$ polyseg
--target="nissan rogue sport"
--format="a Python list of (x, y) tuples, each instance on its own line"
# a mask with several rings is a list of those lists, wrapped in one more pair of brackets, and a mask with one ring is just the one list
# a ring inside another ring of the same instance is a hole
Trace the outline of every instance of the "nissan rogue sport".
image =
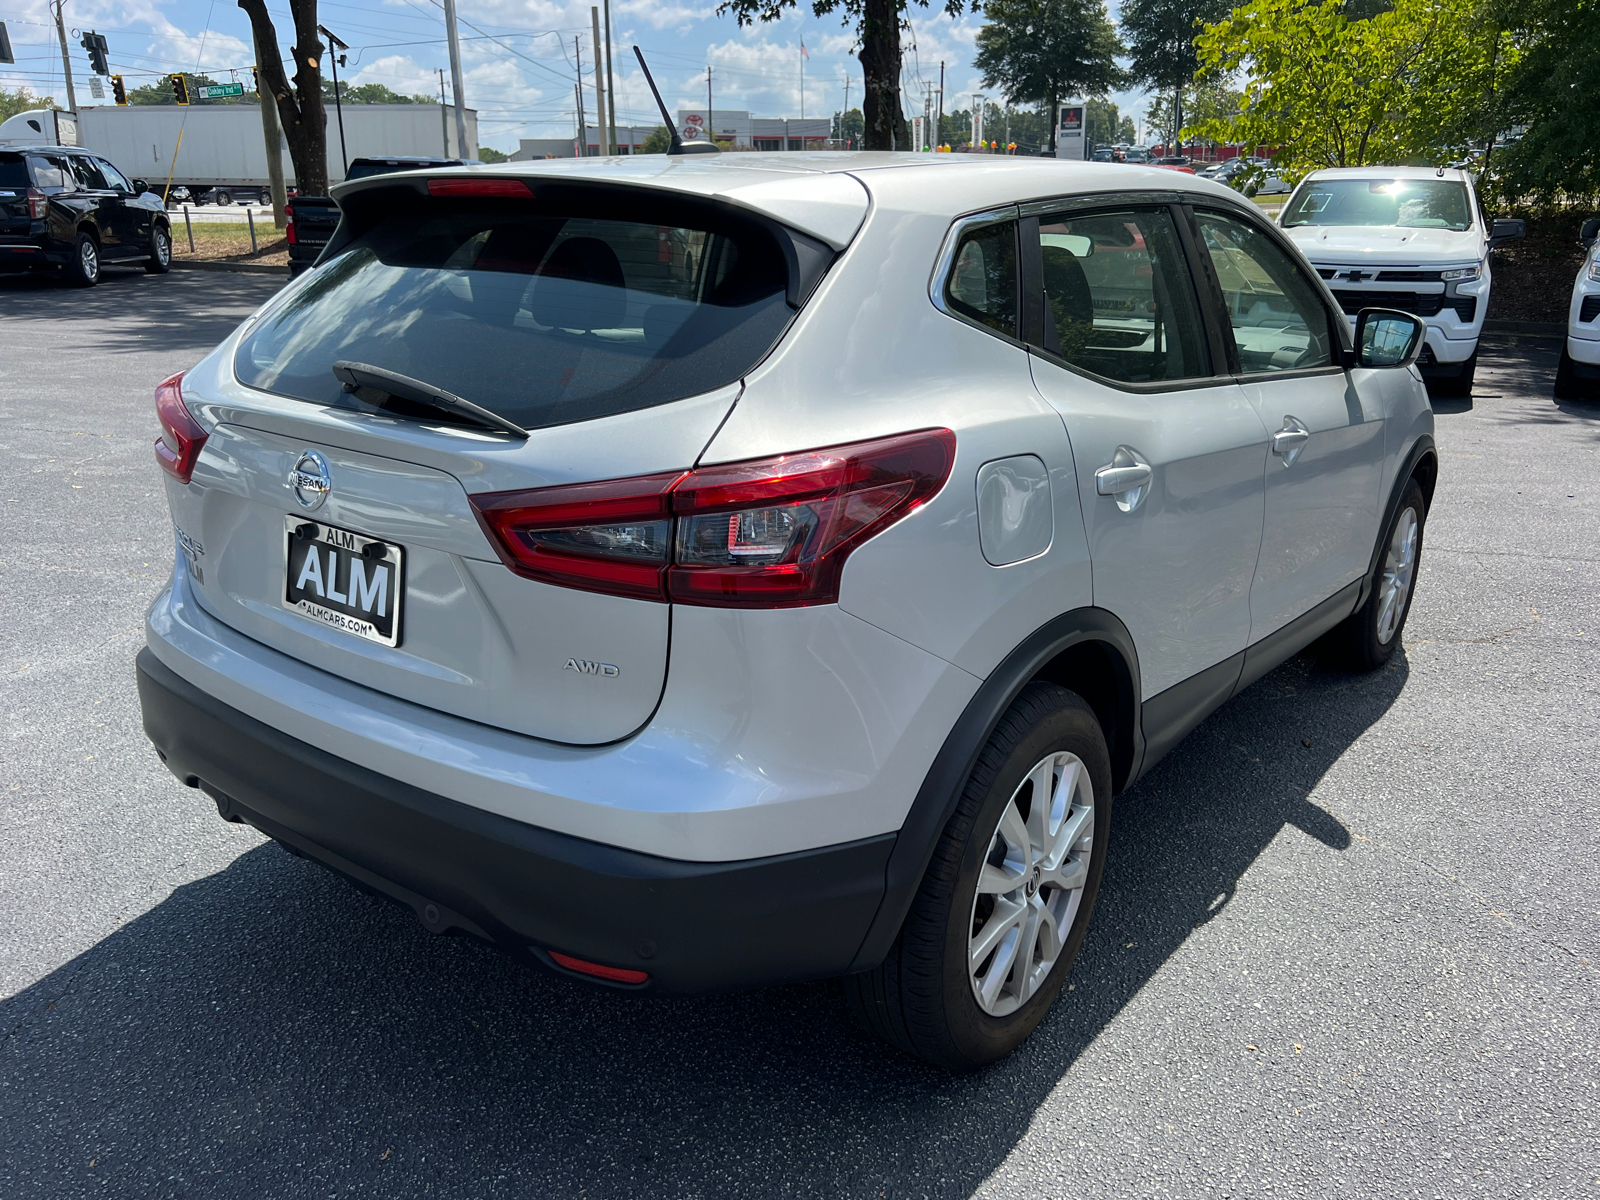
[(1353, 327), (1283, 234), (1227, 189), (1169, 171), (1008, 158), (835, 153), (586, 159), (381, 175), (336, 188), (343, 220), (320, 261), (155, 398), (176, 553), (172, 581), (151, 606), (138, 671), (145, 727), (166, 765), (221, 812), (413, 909), (427, 930), (474, 935), (531, 964), (614, 989), (684, 994), (838, 975), (867, 1026), (907, 1052), (961, 1071), (1016, 1048), (1054, 1003), (1085, 935), (1110, 844), (1111, 803), (1215, 707), (1315, 639), (1351, 669), (1376, 669), (1401, 642), (1437, 469), (1414, 316), (1371, 309)]

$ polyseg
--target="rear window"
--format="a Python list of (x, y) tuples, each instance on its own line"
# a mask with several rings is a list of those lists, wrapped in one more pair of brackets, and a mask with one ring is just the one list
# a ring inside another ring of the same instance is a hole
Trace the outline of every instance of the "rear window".
[(530, 429), (636, 410), (703, 393), (741, 378), (775, 342), (789, 319), (786, 261), (772, 230), (703, 206), (649, 207), (653, 220), (637, 220), (641, 206), (636, 199), (620, 212), (606, 205), (490, 204), (482, 201), (434, 204), (383, 218), (260, 320), (236, 353), (235, 370), (240, 382), (278, 394), (333, 406), (343, 399), (331, 366), (342, 359), (377, 366), (435, 385)]
[(22, 156), (13, 154), (0, 154), (0, 188), (21, 190), (30, 187), (30, 181), (26, 163)]

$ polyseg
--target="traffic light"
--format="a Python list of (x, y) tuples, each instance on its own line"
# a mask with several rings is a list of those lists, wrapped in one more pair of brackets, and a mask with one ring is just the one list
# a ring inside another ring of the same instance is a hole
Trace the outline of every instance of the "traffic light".
[(4, 22), (0, 22), (0, 64), (15, 64), (15, 59), (8, 33)]
[(258, 96), (261, 92), (258, 68), (252, 66), (252, 72), (254, 89)]
[(126, 106), (128, 102), (122, 75), (117, 75), (110, 76), (115, 103), (120, 106)]
[(181, 74), (176, 74), (169, 77), (176, 103), (180, 105), (190, 105), (189, 87), (185, 76)]
[(102, 76), (109, 75), (107, 56), (108, 46), (105, 37), (91, 30), (83, 35), (80, 43), (87, 52), (93, 73)]

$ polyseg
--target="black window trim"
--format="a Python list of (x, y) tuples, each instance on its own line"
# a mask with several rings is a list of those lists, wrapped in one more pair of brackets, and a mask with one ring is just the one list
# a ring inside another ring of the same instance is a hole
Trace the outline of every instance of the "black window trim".
[[(1025, 295), (1022, 282), (1028, 269), (1023, 261), (1027, 246), (1021, 241), (1018, 205), (1009, 205), (960, 216), (950, 225), (929, 277), (928, 294), (935, 308), (946, 315), (1011, 345), (1025, 350), (1029, 348), (1021, 336), (1025, 331), (1026, 320), (1021, 299)], [(945, 285), (954, 266), (956, 252), (964, 236), (972, 230), (1011, 223), (1017, 256), (1017, 293), (1013, 298), (1018, 324), (1018, 336), (1009, 335), (956, 310), (945, 297)]]
[[(1028, 331), (1038, 336), (1026, 346), (1029, 352), (1047, 362), (1100, 385), (1136, 395), (1154, 395), (1207, 388), (1235, 382), (1235, 373), (1217, 366), (1228, 361), (1219, 355), (1215, 315), (1197, 285), (1194, 301), (1201, 320), (1208, 363), (1206, 373), (1185, 379), (1135, 382), (1117, 380), (1091, 372), (1067, 360), (1043, 346), (1042, 261), (1038, 238), (1022, 239), (1018, 279), (1038, 282), (1041, 304), (1036, 328)], [(1178, 210), (1179, 192), (1128, 191), (1079, 194), (1048, 200), (1029, 201), (1018, 206), (1023, 222), (1031, 220), (1036, 231), (1040, 216), (1072, 212), (1076, 213), (1113, 212), (1131, 208), (1166, 210), (1174, 223), (1191, 277), (1196, 273), (1192, 250), (1185, 235), (1184, 218)], [(1024, 303), (1018, 311), (1027, 311)]]

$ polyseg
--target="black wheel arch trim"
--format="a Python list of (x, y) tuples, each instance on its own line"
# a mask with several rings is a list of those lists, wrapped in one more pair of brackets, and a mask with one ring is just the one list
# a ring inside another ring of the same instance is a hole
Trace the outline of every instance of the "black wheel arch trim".
[(888, 954), (899, 932), (937, 844), (983, 748), (1000, 719), (1028, 682), (1044, 676), (1053, 662), (1076, 647), (1095, 643), (1109, 651), (1119, 680), (1113, 701), (1120, 710), (1115, 732), (1107, 730), (1112, 759), (1114, 791), (1119, 791), (1138, 775), (1144, 750), (1140, 721), (1139, 666), (1133, 639), (1121, 620), (1105, 609), (1084, 607), (1057, 616), (1025, 639), (987, 676), (947, 736), (914, 799), (885, 868), (885, 891), (880, 907), (850, 967), (850, 973), (872, 969)]
[(1379, 559), (1384, 549), (1386, 532), (1397, 511), (1407, 486), (1426, 462), (1428, 465), (1419, 481), (1424, 494), (1425, 512), (1430, 509), (1437, 479), (1438, 456), (1433, 437), (1425, 433), (1418, 436), (1396, 474), (1377, 532), (1368, 568), (1355, 609), (1359, 609), (1366, 601), (1370, 594)]

